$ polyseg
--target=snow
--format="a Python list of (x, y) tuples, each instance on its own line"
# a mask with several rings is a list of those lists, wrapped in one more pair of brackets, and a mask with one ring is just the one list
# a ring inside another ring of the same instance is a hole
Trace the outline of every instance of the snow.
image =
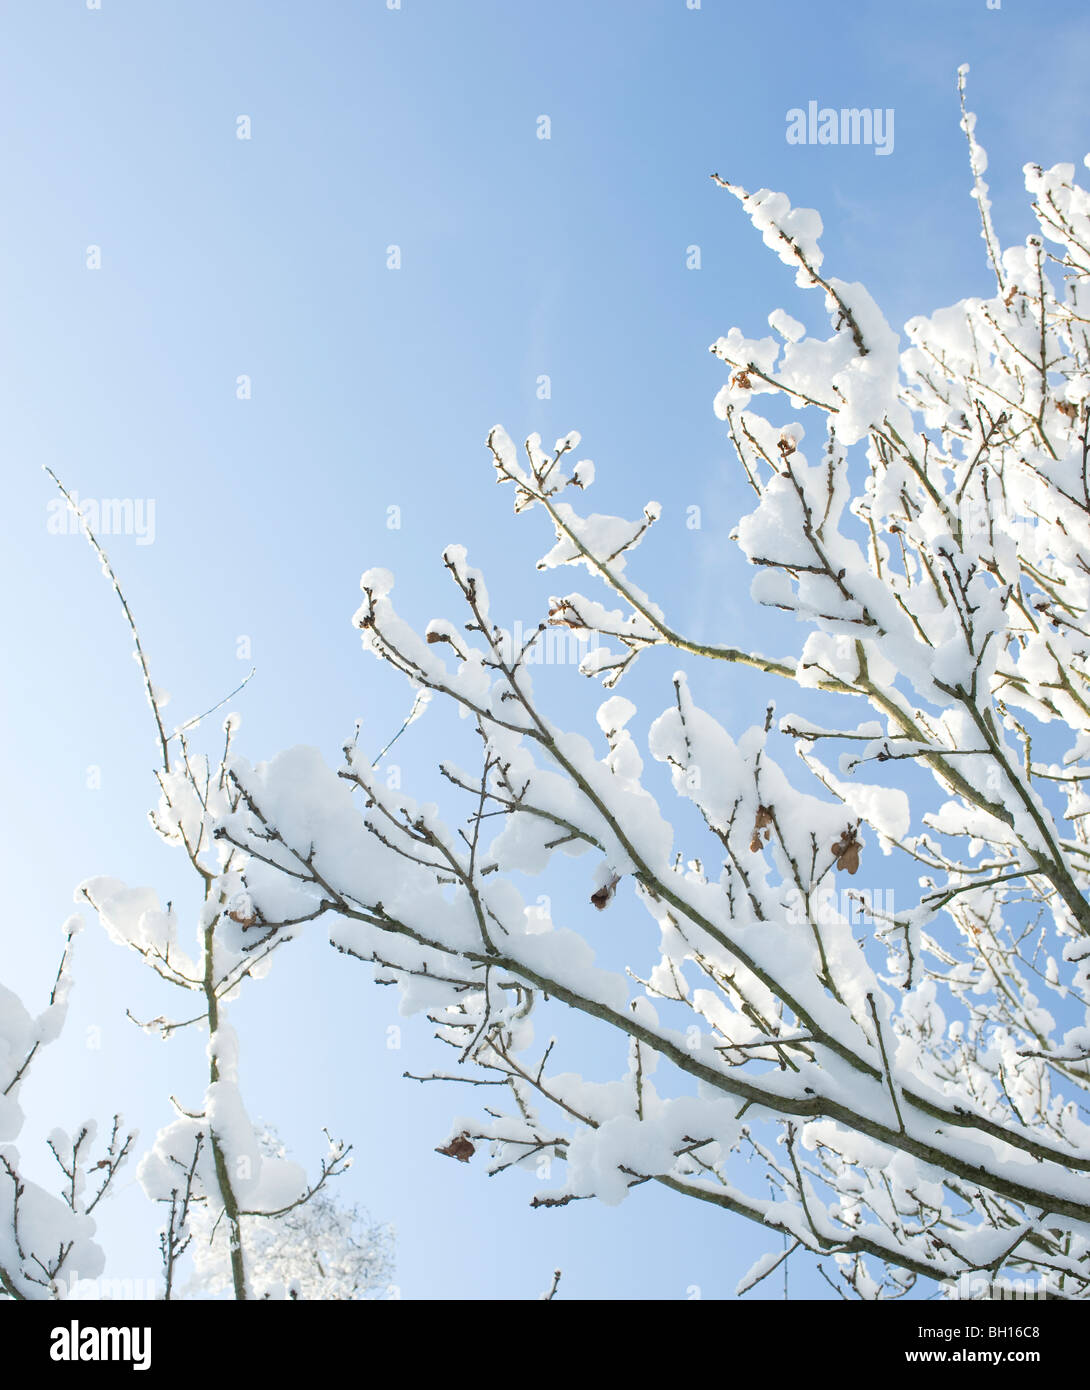
[[(682, 638), (628, 572), (665, 511), (654, 499), (634, 518), (580, 509), (596, 473), (573, 430), (547, 450), (533, 433), (521, 455), (500, 425), (488, 436), (499, 481), (514, 485), (516, 511), (542, 509), (553, 537), (537, 568), (583, 567), (598, 596), (553, 595), (547, 620), (603, 640), (579, 664), (612, 689), (645, 648), (674, 644), (686, 669), (652, 668), (640, 690), (660, 690), (646, 736), (635, 700), (614, 693), (597, 705), (591, 738), (546, 711), (464, 545), (443, 550), (449, 608), (419, 631), (399, 614), (388, 569), (367, 569), (354, 619), (366, 651), (400, 669), (414, 695), (405, 730), (428, 708), (457, 711), (479, 735), (484, 771), (445, 762), (453, 809), (390, 788), (352, 741), (339, 768), (312, 747), (292, 747), (256, 764), (232, 754), (226, 769), (194, 754), (165, 774), (154, 824), (169, 845), (200, 843), (210, 889), (192, 913), (196, 956), (180, 953), (178, 914), (152, 890), (103, 875), (80, 885), (110, 938), (187, 987), (215, 973), (222, 1005), (270, 967), (254, 943), (282, 943), (317, 918), (335, 946), (399, 985), (400, 1007), (489, 1080), (508, 1079), (503, 1101), (453, 1121), (452, 1138), (471, 1133), (491, 1170), (563, 1158), (563, 1176), (537, 1194), (542, 1203), (589, 1197), (617, 1206), (641, 1180), (660, 1177), (741, 1209), (815, 1252), (850, 1237), (871, 1259), (841, 1259), (843, 1277), (866, 1300), (900, 1288), (881, 1257), (946, 1275), (1013, 1257), (1012, 1231), (1079, 1269), (1088, 1261), (1090, 1128), (1079, 1115), (1082, 1053), (1090, 1036), (1087, 813), (1090, 551), (1081, 411), (1090, 394), (1085, 334), (1090, 201), (1063, 164), (1025, 167), (1041, 233), (996, 260), (999, 291), (911, 318), (903, 341), (864, 286), (822, 273), (821, 216), (774, 190), (730, 188), (766, 244), (829, 316), (825, 338), (778, 308), (760, 338), (732, 326), (712, 347), (728, 374), (713, 403), (759, 494), (732, 534), (754, 571), (750, 597), (794, 616), (792, 652), (775, 665), (828, 711), (822, 721), (738, 705), (738, 669), (772, 665), (761, 653)], [(148, 1196), (162, 1201), (200, 1148), (195, 1180), (214, 1224), (226, 1203), (212, 1139), (246, 1213), (288, 1208), (307, 1190), (307, 1172), (277, 1150), (246, 1110), (239, 1042), (224, 1012), (210, 1037), (197, 1100), (161, 1130), (138, 1170)], [(547, 1032), (572, 1010), (625, 1044), (604, 1079), (549, 1069), (539, 1041), (543, 1007)], [(54, 1002), (34, 1018), (0, 986), (0, 1075), (14, 1076), (32, 1048), (58, 1036), (69, 983), (63, 976)], [(94, 1228), (35, 1188), (25, 1214), (47, 1237), (89, 1241)], [(986, 156), (965, 113), (974, 191), (992, 256)], [(0, 1102), (0, 1142), (10, 1146), (20, 1130), (17, 1085)], [(294, 1277), (269, 1254), (264, 1287), (286, 1297)], [(782, 1257), (765, 1254), (738, 1287), (751, 1289)], [(535, 899), (541, 876), (556, 871), (566, 890)], [(887, 883), (905, 900), (874, 906)], [(852, 916), (853, 890), (873, 910)], [(11, 1242), (0, 1222), (0, 1264)], [(1042, 240), (1062, 251), (1043, 263)]]

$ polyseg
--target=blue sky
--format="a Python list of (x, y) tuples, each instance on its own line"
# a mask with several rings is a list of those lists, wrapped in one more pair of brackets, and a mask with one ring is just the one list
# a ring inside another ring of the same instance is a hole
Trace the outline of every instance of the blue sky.
[[(2, 619), (8, 656), (0, 766), (8, 808), (0, 855), (7, 911), (0, 925), (0, 973), (31, 1004), (46, 997), (75, 884), (103, 872), (192, 903), (193, 885), (144, 820), (154, 800), (152, 727), (117, 604), (80, 538), (48, 533), (49, 465), (82, 497), (154, 501), (154, 543), (104, 536), (176, 719), (204, 709), (258, 667), (243, 698), (240, 750), (255, 760), (302, 741), (335, 755), (358, 717), (376, 753), (407, 713), (406, 687), (362, 652), (350, 625), (362, 570), (379, 563), (396, 571), (398, 605), (418, 622), (453, 611), (438, 554), (449, 541), (465, 542), (512, 621), (537, 622), (551, 586), (533, 571), (549, 540), (536, 518), (512, 518), (510, 491), (494, 488), (484, 438), (498, 420), (517, 438), (578, 430), (598, 469), (593, 509), (634, 515), (653, 496), (666, 510), (636, 572), (691, 633), (788, 650), (798, 635), (749, 605), (747, 577), (726, 536), (748, 504), (710, 404), (723, 376), (706, 347), (733, 324), (758, 337), (776, 306), (814, 323), (813, 310), (710, 172), (822, 211), (827, 271), (869, 285), (893, 323), (990, 287), (957, 112), (955, 69), (965, 60), (1003, 244), (1030, 231), (1021, 165), (1080, 160), (1090, 147), (1089, 17), (1083, 4), (972, 0), (765, 5), (683, 0), (423, 0), (296, 3), (128, 0), (11, 0), (0, 6), (0, 278), (5, 324), (0, 414), (4, 470)], [(561, 1265), (564, 1294), (592, 1298), (726, 1297), (771, 1237), (644, 1187), (621, 1206), (530, 1211), (528, 1179), (454, 1164), (432, 1152), (468, 1099), (400, 1079), (437, 1061), (422, 1020), (398, 1020), (394, 996), (332, 954), (317, 932), (235, 1008), (250, 1111), (275, 1122), (301, 1161), (318, 1157), (323, 1124), (357, 1143), (359, 1160), (342, 1190), (400, 1228), (398, 1283), (405, 1297), (535, 1297)], [(200, 1099), (201, 1039), (150, 1040), (123, 1018), (164, 1007), (151, 976), (93, 928), (81, 939), (71, 1023), (25, 1090), (27, 1152), (36, 1133), (120, 1106), (148, 1141), (169, 1116), (166, 1094)], [(788, 145), (785, 113), (808, 104), (894, 109), (895, 149)], [(156, 1275), (155, 1222), (131, 1180), (101, 1224), (117, 1278)], [(736, 728), (752, 721), (770, 691), (757, 677), (694, 671), (699, 697)], [(407, 782), (429, 789), (451, 725), (428, 717), (398, 746)], [(597, 693), (566, 670), (541, 680), (556, 717), (588, 731)], [(627, 687), (645, 727), (669, 700), (670, 654), (653, 654)], [(822, 1293), (811, 1270), (791, 1264), (794, 1293)], [(702, 507), (702, 529), (685, 529), (690, 505)], [(387, 1027), (402, 1023), (402, 1048), (388, 1048)]]

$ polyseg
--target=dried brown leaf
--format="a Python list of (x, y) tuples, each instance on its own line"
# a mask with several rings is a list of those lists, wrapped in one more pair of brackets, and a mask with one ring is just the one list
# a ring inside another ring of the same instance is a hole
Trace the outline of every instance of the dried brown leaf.
[(751, 852), (759, 852), (762, 846), (762, 832), (765, 843), (771, 839), (771, 830), (774, 824), (774, 820), (772, 808), (764, 805), (758, 805), (750, 846)]
[(854, 875), (857, 871), (859, 866), (859, 858), (862, 847), (861, 843), (856, 837), (853, 828), (848, 828), (832, 846), (832, 852), (836, 858), (837, 868)]
[(454, 1137), (447, 1146), (436, 1148), (436, 1152), (453, 1158), (460, 1162), (467, 1163), (475, 1152), (475, 1147), (469, 1139), (466, 1131), (459, 1136)]
[(590, 901), (599, 910), (604, 910), (615, 894), (616, 887), (620, 880), (619, 875), (613, 875), (608, 882), (591, 895)]

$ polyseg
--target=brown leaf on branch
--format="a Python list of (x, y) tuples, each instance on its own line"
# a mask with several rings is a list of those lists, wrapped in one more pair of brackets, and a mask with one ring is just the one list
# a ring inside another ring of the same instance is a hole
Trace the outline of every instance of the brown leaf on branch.
[(859, 858), (862, 847), (861, 842), (856, 838), (854, 829), (849, 827), (832, 846), (832, 852), (836, 858), (837, 868), (854, 875), (857, 871), (859, 866)]
[(604, 910), (615, 894), (616, 887), (620, 880), (619, 875), (613, 875), (608, 883), (604, 885), (591, 895), (590, 901), (599, 910)]
[(552, 625), (564, 625), (577, 630), (581, 629), (586, 625), (579, 621), (571, 604), (566, 601), (562, 601), (556, 606), (549, 609), (548, 622)]
[(748, 374), (744, 369), (734, 374), (731, 381), (731, 385), (739, 389), (747, 390), (751, 389), (751, 381)]
[(769, 806), (758, 805), (750, 847), (751, 852), (759, 852), (762, 846), (762, 831), (764, 841), (767, 842), (771, 837), (771, 828), (774, 824), (772, 810)]
[(475, 1152), (475, 1147), (468, 1137), (468, 1132), (463, 1131), (462, 1135), (454, 1137), (447, 1146), (436, 1148), (436, 1152), (453, 1158), (460, 1162), (467, 1163)]

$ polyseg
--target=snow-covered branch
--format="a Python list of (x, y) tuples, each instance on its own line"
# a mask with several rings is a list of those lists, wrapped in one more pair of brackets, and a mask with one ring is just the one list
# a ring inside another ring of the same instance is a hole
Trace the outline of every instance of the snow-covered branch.
[[(545, 1208), (592, 1196), (614, 1203), (648, 1180), (758, 1222), (838, 1267), (841, 1292), (900, 1298), (919, 1276), (954, 1284), (968, 1272), (1030, 1271), (1053, 1297), (1085, 1297), (1090, 1286), (1090, 1132), (1082, 1116), (1090, 1046), (1090, 799), (1090, 199), (1069, 165), (1025, 170), (1040, 233), (998, 254), (972, 115), (962, 114), (997, 292), (909, 321), (905, 345), (866, 290), (822, 271), (821, 218), (777, 193), (728, 188), (804, 293), (817, 291), (832, 333), (815, 337), (782, 309), (768, 316), (776, 337), (748, 338), (736, 327), (712, 347), (729, 372), (714, 405), (756, 502), (732, 536), (755, 570), (753, 601), (794, 616), (806, 633), (795, 652), (769, 658), (732, 632), (715, 644), (686, 637), (629, 571), (662, 510), (650, 501), (639, 519), (582, 513), (572, 499), (595, 481), (573, 432), (546, 451), (535, 434), (520, 455), (499, 425), (487, 439), (499, 483), (513, 486), (516, 512), (543, 511), (556, 539), (538, 567), (582, 566), (606, 593), (555, 595), (530, 641), (518, 646), (493, 613), (485, 580), (456, 545), (443, 556), (460, 611), (417, 632), (397, 612), (387, 571), (367, 570), (355, 622), (367, 649), (469, 721), (480, 756), (476, 770), (441, 767), (462, 808), (447, 815), (394, 789), (351, 742), (338, 772), (303, 748), (256, 766), (232, 759), (213, 833), (244, 872), (255, 922), (329, 917), (333, 945), (403, 991), (402, 1011), (423, 1010), (470, 1079), (511, 1103), (455, 1119), (444, 1154), (466, 1163), (487, 1147), (491, 1169), (531, 1168), (545, 1184), (533, 1203)], [(612, 689), (649, 648), (672, 647), (687, 660), (641, 750), (628, 728), (636, 706), (615, 694), (600, 706), (594, 740), (552, 722), (534, 693), (528, 654), (548, 623), (600, 636), (581, 668)], [(831, 693), (830, 723), (773, 711), (733, 736), (698, 701), (713, 697), (739, 663), (793, 683), (811, 707)], [(563, 1033), (573, 1010), (625, 1045), (627, 1067), (611, 1082), (582, 1080)], [(523, 896), (524, 880), (548, 871), (568, 891), (579, 855), (596, 866), (560, 919)], [(849, 880), (881, 855), (898, 901), (855, 890)], [(535, 1017), (557, 1036), (535, 1043)], [(600, 911), (622, 929), (605, 941)]]

